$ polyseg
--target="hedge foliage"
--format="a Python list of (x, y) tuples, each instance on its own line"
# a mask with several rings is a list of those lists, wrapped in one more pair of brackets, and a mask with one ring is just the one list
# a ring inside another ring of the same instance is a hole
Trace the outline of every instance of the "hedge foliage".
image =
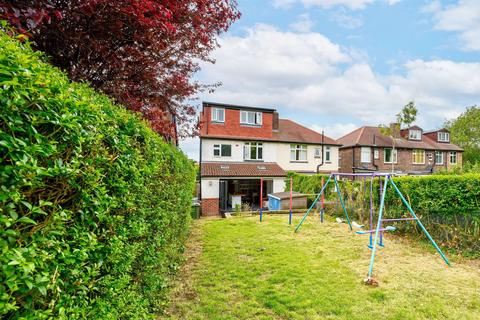
[[(427, 229), (441, 245), (467, 255), (480, 256), (480, 174), (464, 174), (462, 175), (442, 175), (395, 177), (394, 182), (406, 198)], [(353, 218), (364, 223), (368, 223), (369, 215), (369, 181), (359, 180), (353, 181), (344, 179), (339, 183), (348, 209)], [(292, 173), (295, 191), (307, 193), (318, 193), (321, 189), (321, 175), (313, 175), (309, 176)], [(386, 197), (386, 205), (385, 218), (409, 217), (409, 213), (395, 192), (393, 188), (389, 187)], [(400, 232), (414, 235), (423, 236), (420, 229), (413, 223), (398, 222), (394, 224)], [(379, 193), (380, 187), (378, 179), (375, 179), (373, 190), (375, 216), (378, 215)], [(336, 201), (337, 197), (332, 184), (326, 193), (327, 199)], [(328, 176), (323, 176), (326, 180)], [(337, 206), (336, 210), (341, 209)]]
[(85, 84), (70, 83), (66, 75), (50, 65), (42, 54), (31, 49), (28, 43), (21, 42), (0, 31), (0, 176), (1, 180), (0, 203), (0, 319), (150, 319), (164, 306), (167, 283), (170, 276), (177, 269), (187, 231), (194, 180), (193, 167), (185, 156), (173, 146), (167, 144), (136, 116), (111, 102), (106, 96), (97, 93)]

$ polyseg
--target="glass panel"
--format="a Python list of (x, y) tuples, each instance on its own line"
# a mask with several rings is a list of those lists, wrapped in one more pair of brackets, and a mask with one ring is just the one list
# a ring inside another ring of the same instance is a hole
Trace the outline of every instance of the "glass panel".
[(258, 151), (258, 157), (256, 157), (260, 160), (263, 159), (263, 148), (260, 144), (257, 149)]
[(226, 157), (230, 157), (231, 155), (231, 145), (222, 145), (221, 148), (221, 155)]

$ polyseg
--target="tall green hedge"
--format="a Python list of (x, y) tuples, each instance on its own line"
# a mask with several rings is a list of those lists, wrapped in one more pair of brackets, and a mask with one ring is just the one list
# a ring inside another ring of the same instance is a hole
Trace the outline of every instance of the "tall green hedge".
[[(460, 252), (466, 255), (480, 256), (480, 174), (464, 174), (462, 175), (441, 175), (398, 177), (394, 178), (394, 182), (409, 201), (416, 213), (420, 216), (422, 221), (431, 234), (441, 245)], [(344, 179), (339, 183), (348, 209), (353, 218), (364, 223), (368, 223), (369, 209), (369, 179), (366, 185), (360, 180), (353, 181)], [(322, 175), (303, 175), (292, 173), (295, 191), (298, 191), (311, 194), (320, 192)], [(389, 188), (386, 197), (386, 206), (385, 217), (389, 218), (408, 217), (409, 213), (393, 189)], [(413, 223), (398, 222), (394, 224), (400, 232), (418, 236), (423, 236), (420, 229)], [(379, 194), (379, 181), (375, 178), (374, 189), (375, 216), (378, 214)], [(333, 192), (332, 185), (327, 191), (327, 198), (331, 200), (337, 200), (337, 194)], [(337, 206), (335, 211), (341, 208)]]
[(174, 147), (166, 143), (136, 116), (111, 102), (106, 96), (97, 93), (85, 84), (70, 83), (66, 75), (50, 65), (42, 54), (31, 49), (28, 43), (22, 43), (0, 31), (0, 180), (0, 319), (150, 319), (164, 306), (166, 289), (169, 277), (178, 267), (187, 231), (194, 180), (194, 170), (185, 156)]

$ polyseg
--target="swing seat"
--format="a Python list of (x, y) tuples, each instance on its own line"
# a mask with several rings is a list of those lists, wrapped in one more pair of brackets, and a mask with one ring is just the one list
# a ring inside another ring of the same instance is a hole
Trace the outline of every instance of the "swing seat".
[[(376, 229), (372, 229), (374, 230), (357, 231), (355, 232), (358, 234), (366, 234), (375, 233), (376, 231)], [(378, 230), (381, 231), (395, 231), (396, 229), (396, 228), (392, 226), (388, 226), (386, 227)]]

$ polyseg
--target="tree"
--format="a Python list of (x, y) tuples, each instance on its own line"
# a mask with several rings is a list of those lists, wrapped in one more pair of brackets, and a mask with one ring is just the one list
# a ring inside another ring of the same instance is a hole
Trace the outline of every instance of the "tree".
[(392, 160), (391, 165), (392, 169), (392, 173), (394, 173), (394, 160), (393, 158), (396, 151), (396, 140), (400, 135), (400, 131), (403, 125), (410, 127), (411, 125), (416, 119), (418, 112), (418, 110), (415, 105), (413, 101), (408, 102), (396, 116), (396, 123), (392, 123), (390, 126), (384, 125), (379, 125), (380, 132), (384, 135), (389, 136), (392, 140)]
[(21, 32), (25, 33), (34, 40), (36, 47), (49, 55), (53, 64), (68, 72), (69, 76), (76, 81), (86, 81), (132, 110), (142, 113), (155, 130), (167, 136), (174, 136), (173, 115), (177, 124), (180, 137), (196, 135), (196, 112), (192, 102), (199, 92), (216, 88), (216, 84), (205, 85), (193, 80), (192, 76), (198, 71), (200, 62), (213, 62), (209, 55), (218, 45), (216, 37), (223, 32), (239, 17), (236, 0), (41, 0), (12, 1), (0, 0), (0, 18), (6, 19)]
[(446, 122), (444, 126), (451, 131), (451, 141), (464, 149), (464, 153), (463, 157), (464, 162), (473, 164), (477, 163), (480, 164), (480, 107), (476, 106), (470, 106), (458, 118)]

